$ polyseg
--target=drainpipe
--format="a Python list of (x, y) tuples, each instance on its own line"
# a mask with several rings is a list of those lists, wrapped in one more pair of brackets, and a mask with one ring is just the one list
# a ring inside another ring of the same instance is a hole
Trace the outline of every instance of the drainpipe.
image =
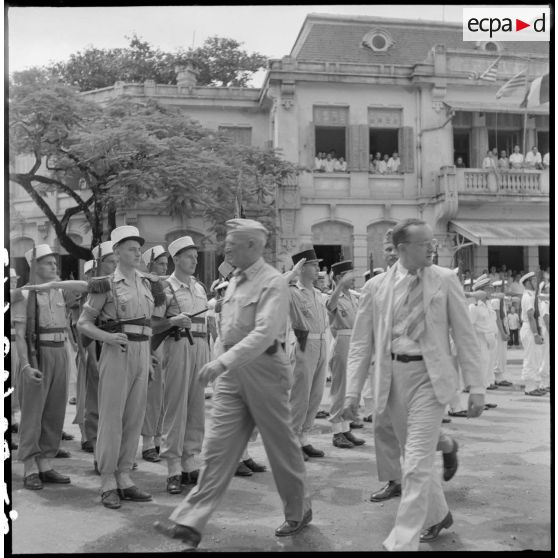
[(420, 197), (422, 194), (422, 175), (421, 152), (421, 122), (422, 124), (421, 113), (422, 89), (419, 85), (416, 105), (417, 103), (415, 120), (416, 122), (416, 128), (418, 132), (416, 144), (417, 175), (417, 179), (418, 193)]

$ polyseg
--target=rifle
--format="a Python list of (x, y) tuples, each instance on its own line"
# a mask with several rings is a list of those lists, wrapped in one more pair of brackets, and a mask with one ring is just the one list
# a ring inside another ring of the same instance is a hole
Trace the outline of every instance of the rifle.
[[(173, 326), (163, 331), (152, 335), (151, 340), (151, 350), (156, 351), (165, 338), (170, 335), (174, 336), (175, 341), (179, 341), (182, 331), (188, 339), (190, 345), (194, 345), (193, 340), (189, 328), (181, 328), (177, 326)], [(193, 314), (188, 314), (188, 317), (192, 318), (197, 316), (207, 311), (209, 309), (207, 308)]]
[[(29, 293), (27, 304), (26, 339), (28, 355), (28, 362), (32, 368), (39, 369), (40, 363), (39, 334), (39, 314), (37, 298), (37, 292), (32, 289)], [(33, 246), (32, 258), (30, 268), (30, 274), (29, 278), (30, 284), (36, 284), (36, 246)]]
[(154, 250), (152, 247), (151, 251), (150, 260), (148, 267), (149, 274), (150, 273), (152, 273), (152, 269), (154, 261)]

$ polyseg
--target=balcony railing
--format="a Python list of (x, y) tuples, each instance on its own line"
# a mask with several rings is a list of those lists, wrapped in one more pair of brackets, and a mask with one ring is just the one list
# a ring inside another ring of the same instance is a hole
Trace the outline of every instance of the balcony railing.
[[(519, 196), (517, 195), (538, 196), (548, 194), (548, 171), (528, 170), (501, 170), (496, 172), (482, 169), (457, 169), (455, 170), (456, 178), (456, 186), (458, 194), (503, 195)], [(443, 167), (442, 174), (446, 174), (451, 167)]]

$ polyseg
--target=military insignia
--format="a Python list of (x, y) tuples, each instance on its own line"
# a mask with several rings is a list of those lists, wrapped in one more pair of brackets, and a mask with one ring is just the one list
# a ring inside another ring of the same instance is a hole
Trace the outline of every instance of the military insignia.
[(121, 304), (120, 307), (121, 311), (124, 312), (126, 311), (126, 306), (125, 304)]
[(309, 318), (310, 316), (310, 311), (307, 309), (302, 309), (302, 312), (305, 317)]
[(344, 318), (345, 317), (347, 316), (347, 312), (345, 310), (341, 310), (341, 314)]

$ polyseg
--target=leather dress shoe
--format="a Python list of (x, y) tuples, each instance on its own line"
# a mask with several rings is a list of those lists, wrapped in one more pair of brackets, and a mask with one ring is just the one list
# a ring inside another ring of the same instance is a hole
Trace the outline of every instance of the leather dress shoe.
[(190, 527), (169, 521), (157, 521), (153, 524), (156, 530), (169, 538), (178, 539), (187, 544), (192, 550), (198, 547), (201, 540), (201, 534), (196, 530)]
[(325, 456), (325, 454), (323, 451), (313, 448), (312, 444), (308, 444), (304, 446), (302, 446), (302, 448), (303, 452), (309, 457), (313, 457), (320, 458)]
[(116, 489), (114, 489), (103, 492), (101, 498), (101, 503), (106, 507), (112, 509), (117, 509), (121, 507), (120, 498)]
[(460, 410), (462, 411), (451, 412), (453, 411), (448, 411), (448, 415), (452, 417), (467, 417), (467, 410)]
[(319, 410), (321, 411), (318, 411), (315, 417), (315, 418), (320, 419), (324, 419), (330, 416), (330, 413), (324, 410)]
[(495, 390), (499, 388), (494, 384), (491, 384), (485, 388), (487, 389), (485, 390)]
[(182, 478), (181, 475), (175, 475), (167, 478), (167, 482), (166, 489), (169, 494), (179, 494), (183, 491), (181, 482)]
[(190, 472), (185, 472), (183, 471), (181, 475), (181, 483), (185, 485), (196, 485), (198, 480), (199, 474), (199, 470), (195, 470)]
[(542, 396), (546, 394), (547, 393), (546, 390), (541, 390), (538, 388), (531, 391), (524, 391), (525, 395), (534, 396)]
[(39, 476), (40, 480), (44, 483), (65, 484), (70, 484), (71, 481), (69, 477), (62, 475), (53, 469), (43, 472), (39, 472)]
[(495, 382), (496, 387), (497, 386), (501, 386), (508, 387), (513, 385), (513, 383), (509, 381), (505, 380), (501, 380), (503, 381), (499, 381)]
[(147, 461), (155, 463), (161, 461), (161, 459), (158, 454), (155, 448), (149, 448), (149, 449), (142, 451), (142, 458)]
[(442, 454), (443, 460), (443, 469), (444, 467), (443, 477), (445, 481), (449, 481), (455, 474), (457, 470), (458, 466), (458, 461), (457, 457), (458, 445), (456, 440), (454, 438), (453, 442), (454, 446), (451, 452)]
[(429, 542), (434, 540), (438, 538), (440, 531), (444, 528), (449, 528), (453, 523), (453, 519), (451, 514), (448, 510), (448, 513), (444, 519), (439, 523), (432, 526), (422, 531), (420, 538), (420, 542)]
[(354, 447), (354, 444), (348, 439), (347, 439), (343, 433), (337, 433), (333, 435), (333, 446), (343, 449), (349, 449)]
[(363, 419), (364, 422), (367, 422), (372, 423), (373, 421), (373, 415), (371, 414), (366, 416)]
[(361, 419), (357, 419), (354, 421), (350, 422), (350, 428), (353, 429), (357, 429), (364, 428), (364, 424), (359, 420)]
[(252, 476), (253, 473), (251, 469), (241, 461), (238, 466), (234, 474), (234, 476)]
[(287, 536), (291, 536), (299, 532), (312, 521), (312, 511), (310, 508), (304, 515), (301, 521), (298, 522), (290, 520), (286, 520), (282, 525), (275, 530), (275, 535), (279, 537)]
[(91, 442), (87, 440), (88, 441), (82, 442), (81, 443), (81, 449), (86, 452), (88, 453), (92, 453), (95, 451)]
[(451, 419), (446, 417), (443, 417), (441, 422), (443, 423), (441, 424), (451, 423)]
[(485, 411), (486, 410), (498, 407), (497, 406), (497, 404), (491, 403), (486, 403), (484, 407)]
[(343, 433), (346, 439), (348, 440), (356, 446), (359, 446), (365, 444), (365, 440), (357, 438), (353, 435), (351, 431), (350, 431)]
[(32, 490), (39, 490), (43, 488), (43, 484), (39, 476), (40, 475), (36, 473), (32, 473), (24, 477), (23, 482), (23, 487)]
[(370, 501), (374, 502), (387, 500), (401, 495), (401, 484), (394, 481), (389, 481), (383, 488), (376, 492), (371, 494)]
[(60, 448), (57, 452), (55, 456), (55, 458), (69, 458), (71, 457), (71, 453), (68, 451)]
[(69, 441), (74, 440), (74, 436), (63, 431), (62, 434), (61, 439), (64, 440)]
[(123, 489), (118, 489), (118, 494), (122, 500), (126, 500), (138, 502), (142, 502), (151, 501), (152, 497), (150, 494), (142, 491), (134, 485), (130, 487)]
[(249, 458), (245, 460), (243, 460), (244, 465), (245, 465), (253, 472), (263, 472), (267, 471), (267, 467), (265, 465), (259, 464), (252, 459), (253, 458)]

